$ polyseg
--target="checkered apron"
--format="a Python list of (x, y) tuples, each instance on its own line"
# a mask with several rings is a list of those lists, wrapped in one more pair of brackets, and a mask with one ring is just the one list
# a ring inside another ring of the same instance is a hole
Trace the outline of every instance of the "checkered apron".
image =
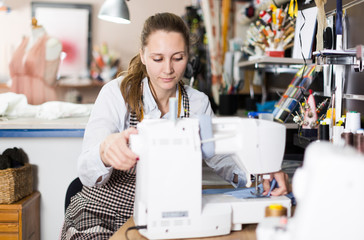
[[(92, 239), (108, 239), (132, 216), (133, 212), (135, 189), (135, 167), (127, 171), (114, 170), (107, 183), (101, 186), (89, 187), (83, 186), (83, 190), (71, 198), (71, 202), (66, 211), (64, 224), (62, 229), (61, 240), (68, 239), (72, 240), (77, 239), (87, 240)], [(189, 101), (187, 93), (182, 84), (180, 84), (182, 94), (184, 113), (182, 118), (189, 117)], [(135, 113), (130, 113), (130, 127), (136, 127), (138, 120)]]

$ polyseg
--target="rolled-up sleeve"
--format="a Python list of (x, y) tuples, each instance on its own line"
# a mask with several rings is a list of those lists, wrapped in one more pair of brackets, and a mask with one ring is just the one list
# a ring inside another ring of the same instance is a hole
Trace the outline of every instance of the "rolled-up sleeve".
[[(116, 79), (103, 86), (95, 102), (88, 122), (86, 126), (81, 153), (78, 159), (78, 174), (80, 179), (83, 184), (90, 187), (104, 184), (109, 178), (113, 169), (104, 165), (101, 159), (99, 149), (100, 149), (100, 145), (106, 137), (113, 133), (121, 132), (126, 128), (125, 120), (128, 113)], [(97, 181), (101, 176), (101, 181), (97, 182)]]
[[(247, 180), (245, 172), (240, 169), (234, 160), (235, 155), (231, 154), (224, 155), (216, 155), (210, 158), (204, 159), (205, 163), (216, 173), (226, 181), (231, 184), (235, 187), (243, 187), (247, 184)], [(202, 114), (209, 115), (207, 116), (215, 117), (209, 100), (207, 96), (203, 93), (195, 90), (187, 86), (187, 91), (189, 95), (191, 110), (191, 117), (198, 116)], [(233, 182), (235, 174), (238, 176), (238, 182), (236, 183)]]
[[(231, 154), (220, 154), (204, 160), (206, 164), (206, 165), (210, 167), (217, 174), (232, 185), (233, 186), (237, 188), (238, 187), (243, 187), (247, 184), (246, 174), (238, 167), (233, 158), (234, 156)], [(236, 175), (238, 176), (238, 182), (236, 183), (233, 182), (235, 174)]]

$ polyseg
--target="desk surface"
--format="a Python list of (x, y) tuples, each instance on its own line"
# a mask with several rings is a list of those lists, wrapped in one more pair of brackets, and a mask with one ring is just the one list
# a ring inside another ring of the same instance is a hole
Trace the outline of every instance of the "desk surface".
[(0, 120), (0, 128), (3, 129), (84, 129), (88, 121), (88, 117), (73, 117), (71, 118), (65, 118), (59, 119), (49, 120), (34, 118), (18, 118), (6, 120)]
[[(243, 225), (243, 230), (241, 231), (237, 231), (233, 232), (228, 235), (212, 237), (200, 238), (192, 238), (195, 240), (201, 239), (206, 240), (235, 240), (239, 239), (248, 240), (256, 240), (256, 235), (255, 231), (257, 226), (257, 224), (246, 224), (248, 225)], [(135, 224), (133, 219), (132, 217), (109, 239), (112, 240), (126, 240), (125, 233), (128, 228), (134, 226)], [(140, 233), (136, 230), (131, 230), (128, 232), (128, 236), (129, 240), (146, 240), (148, 239), (139, 234)]]

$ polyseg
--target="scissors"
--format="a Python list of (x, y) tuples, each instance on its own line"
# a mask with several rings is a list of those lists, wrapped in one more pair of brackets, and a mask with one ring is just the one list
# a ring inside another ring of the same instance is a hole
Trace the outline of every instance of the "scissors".
[(270, 189), (267, 195), (267, 197), (270, 197), (271, 196), (271, 192), (274, 188), (278, 187), (278, 186), (277, 182), (275, 178), (274, 177), (271, 183), (270, 188)]

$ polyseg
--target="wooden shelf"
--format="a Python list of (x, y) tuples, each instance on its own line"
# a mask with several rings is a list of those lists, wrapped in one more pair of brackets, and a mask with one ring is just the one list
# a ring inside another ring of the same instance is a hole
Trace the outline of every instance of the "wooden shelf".
[(57, 81), (57, 87), (70, 88), (82, 88), (97, 87), (101, 87), (106, 83), (91, 79), (62, 79)]

